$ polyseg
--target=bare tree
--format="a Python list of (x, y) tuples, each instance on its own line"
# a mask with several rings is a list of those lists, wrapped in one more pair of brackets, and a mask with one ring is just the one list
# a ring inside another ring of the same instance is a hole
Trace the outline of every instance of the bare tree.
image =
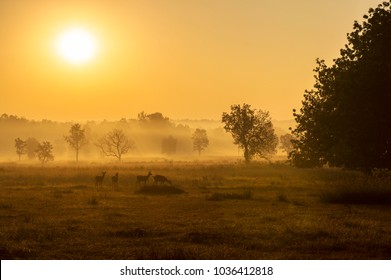
[(27, 153), (27, 145), (26, 141), (21, 140), (19, 137), (15, 139), (15, 144), (16, 152), (19, 158), (19, 162), (21, 160), (21, 156)]
[(105, 156), (109, 156), (116, 157), (120, 162), (123, 155), (127, 153), (131, 149), (134, 147), (133, 141), (128, 138), (121, 129), (114, 129), (99, 139), (96, 145), (101, 151)]
[(76, 154), (76, 162), (78, 162), (79, 151), (81, 147), (88, 143), (85, 134), (85, 130), (81, 129), (81, 125), (77, 123), (71, 126), (70, 132), (69, 130), (70, 135), (64, 137), (66, 142), (68, 142), (71, 147), (75, 150)]
[(193, 134), (192, 136), (193, 142), (193, 150), (198, 151), (198, 152), (200, 156), (201, 151), (203, 151), (209, 144), (209, 142), (206, 131), (205, 129), (201, 129), (197, 128)]
[(55, 160), (54, 159), (54, 157), (52, 153), (53, 147), (50, 142), (46, 141), (45, 140), (42, 144), (38, 144), (38, 147), (36, 151), (38, 158), (41, 162), (43, 164), (49, 161)]

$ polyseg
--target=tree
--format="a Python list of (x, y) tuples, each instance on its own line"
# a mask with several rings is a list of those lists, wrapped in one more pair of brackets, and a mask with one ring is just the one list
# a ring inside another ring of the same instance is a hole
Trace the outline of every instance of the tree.
[(250, 160), (256, 156), (267, 159), (274, 153), (276, 152), (276, 148), (278, 144), (278, 139), (274, 131), (273, 125), (270, 118), (269, 113), (261, 110), (252, 110), (248, 104), (243, 104), (243, 106), (237, 105), (232, 105), (230, 113), (223, 112), (222, 121), (225, 125), (224, 128), (226, 131), (231, 133), (234, 140), (234, 144), (238, 145), (244, 152), (244, 158), (246, 163), (250, 162)]
[(43, 164), (49, 161), (55, 160), (54, 159), (54, 157), (52, 153), (53, 147), (50, 142), (46, 141), (45, 140), (42, 144), (38, 144), (38, 147), (36, 151), (38, 158), (41, 162)]
[(291, 133), (287, 133), (285, 134), (280, 136), (280, 146), (287, 154), (288, 155), (293, 151), (293, 147), (292, 140), (294, 140), (294, 138)]
[(322, 59), (317, 61), (314, 89), (305, 91), (302, 107), (299, 112), (294, 111), (294, 116), (298, 126), (292, 131), (295, 138), (293, 142), (294, 150), (291, 154), (291, 161), (298, 166), (321, 166), (325, 164), (368, 172), (375, 168), (391, 168), (391, 112), (390, 108), (391, 100), (391, 0), (369, 10), (362, 23), (355, 22), (351, 33), (347, 37), (348, 42), (341, 51), (341, 56), (333, 61), (333, 65), (328, 67)]
[(193, 144), (193, 150), (198, 151), (198, 152), (200, 156), (201, 151), (208, 147), (209, 143), (209, 142), (206, 130), (197, 128), (194, 132), (192, 136)]
[(15, 140), (15, 144), (16, 152), (19, 158), (19, 162), (21, 160), (21, 156), (27, 153), (27, 146), (26, 141), (21, 140), (20, 138), (16, 138)]
[(36, 150), (38, 149), (39, 141), (38, 143), (37, 139), (31, 137), (26, 140), (26, 149), (27, 157), (30, 159), (35, 159), (36, 157)]
[(114, 129), (99, 139), (96, 145), (101, 151), (105, 156), (109, 156), (116, 157), (120, 162), (123, 155), (127, 153), (131, 149), (134, 147), (134, 143), (127, 137), (121, 129)]
[(71, 134), (68, 136), (64, 136), (66, 142), (68, 142), (72, 149), (74, 149), (76, 153), (76, 162), (78, 162), (79, 152), (82, 146), (83, 146), (88, 143), (85, 134), (85, 130), (81, 129), (81, 125), (77, 123), (71, 126), (69, 133)]
[(152, 128), (157, 128), (161, 129), (164, 128), (168, 128), (172, 126), (172, 124), (169, 119), (168, 117), (164, 117), (162, 113), (158, 112), (147, 114), (143, 111), (138, 114), (138, 120), (142, 126)]
[(177, 145), (177, 139), (176, 139), (171, 135), (167, 137), (162, 139), (162, 153), (165, 154), (171, 155), (176, 153)]

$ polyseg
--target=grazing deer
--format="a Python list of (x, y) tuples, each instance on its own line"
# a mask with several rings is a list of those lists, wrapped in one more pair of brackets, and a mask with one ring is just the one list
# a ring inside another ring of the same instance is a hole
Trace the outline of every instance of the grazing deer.
[(143, 182), (145, 187), (147, 181), (152, 174), (150, 171), (147, 176), (137, 176), (136, 184), (141, 185), (139, 184)]
[(166, 178), (165, 176), (161, 175), (155, 175), (154, 178), (154, 182), (156, 185), (160, 183), (160, 184), (164, 184), (166, 182), (170, 184), (171, 185), (172, 185), (171, 181)]
[(118, 172), (113, 176), (112, 177), (112, 183), (113, 187), (118, 187)]
[(103, 171), (101, 176), (96, 176), (95, 179), (95, 185), (96, 187), (101, 186), (102, 186), (103, 180), (105, 176), (106, 172), (107, 171)]

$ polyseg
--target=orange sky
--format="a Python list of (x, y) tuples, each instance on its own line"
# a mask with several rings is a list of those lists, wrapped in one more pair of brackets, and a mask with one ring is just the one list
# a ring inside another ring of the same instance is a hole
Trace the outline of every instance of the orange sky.
[[(136, 118), (139, 112), (160, 112), (172, 119), (190, 118), (195, 119), (209, 118), (220, 119), (223, 111), (228, 111), (231, 104), (248, 102), (252, 107), (269, 111), (275, 120), (292, 119), (292, 109), (299, 107), (305, 89), (310, 89), (314, 82), (312, 69), (318, 56), (330, 63), (337, 55), (346, 42), (346, 34), (352, 30), (354, 20), (360, 20), (370, 7), (375, 7), (380, 1), (368, 0), (278, 0), (147, 0), (143, 1), (121, 0), (92, 0), (88, 1), (74, 0), (1, 0), (0, 5), (0, 113), (14, 114), (31, 119), (45, 119), (78, 121), (129, 118)], [(63, 60), (56, 52), (54, 47), (56, 39), (65, 29), (77, 26), (85, 28), (95, 35), (98, 42), (98, 55), (91, 61), (82, 65), (72, 65)]]

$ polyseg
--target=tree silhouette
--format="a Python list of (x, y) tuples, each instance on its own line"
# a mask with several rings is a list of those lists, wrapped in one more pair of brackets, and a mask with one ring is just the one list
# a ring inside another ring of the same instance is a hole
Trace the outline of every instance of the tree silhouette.
[(40, 160), (42, 164), (46, 163), (46, 162), (54, 160), (54, 157), (52, 152), (53, 148), (53, 147), (50, 142), (46, 141), (45, 140), (42, 144), (38, 144), (38, 147), (36, 151), (38, 159)]
[(163, 128), (167, 128), (171, 126), (172, 126), (172, 124), (169, 119), (168, 117), (164, 117), (162, 113), (158, 112), (147, 114), (143, 111), (138, 114), (138, 120), (140, 124), (146, 127), (155, 128), (159, 128), (159, 129)]
[(21, 160), (21, 156), (27, 153), (27, 145), (26, 141), (21, 140), (20, 138), (16, 138), (15, 141), (16, 154), (17, 154), (19, 158), (19, 162)]
[(165, 154), (171, 155), (176, 153), (177, 145), (177, 139), (176, 139), (171, 135), (167, 137), (162, 139), (162, 153)]
[(292, 134), (288, 133), (285, 134), (280, 136), (280, 146), (287, 154), (288, 155), (293, 151), (293, 147), (292, 140), (294, 140), (294, 138)]
[(201, 129), (197, 128), (194, 132), (192, 136), (193, 144), (193, 150), (198, 151), (198, 152), (200, 156), (201, 151), (208, 147), (209, 143), (208, 136), (207, 138), (207, 133), (205, 129)]
[(234, 144), (238, 145), (244, 152), (244, 158), (246, 163), (250, 162), (251, 159), (256, 156), (267, 159), (274, 153), (276, 152), (276, 148), (278, 144), (278, 139), (274, 131), (273, 125), (270, 118), (269, 113), (261, 110), (252, 110), (248, 104), (243, 104), (243, 106), (237, 105), (232, 105), (230, 113), (223, 112), (222, 121), (225, 125), (224, 128), (226, 131), (231, 133), (234, 140)]
[(324, 164), (369, 172), (374, 168), (391, 168), (391, 107), (391, 8), (391, 1), (384, 2), (374, 9), (370, 9), (368, 15), (364, 15), (364, 19), (362, 23), (355, 22), (351, 33), (347, 37), (348, 42), (341, 51), (341, 56), (334, 60), (334, 64), (328, 67), (322, 59), (317, 61), (314, 89), (305, 91), (302, 107), (299, 112), (294, 111), (294, 116), (298, 126), (293, 130), (294, 140), (294, 150), (291, 154), (291, 161), (298, 166), (320, 166)]
[(101, 151), (105, 156), (109, 156), (116, 157), (120, 161), (122, 160), (122, 156), (128, 152), (128, 151), (134, 147), (134, 143), (127, 137), (121, 129), (114, 129), (99, 139), (96, 145)]
[(32, 137), (31, 137), (26, 140), (26, 149), (27, 157), (31, 160), (36, 158), (36, 151), (38, 148), (39, 143), (38, 140)]
[(76, 153), (76, 162), (78, 162), (80, 148), (86, 144), (87, 144), (87, 140), (85, 134), (85, 130), (81, 129), (81, 125), (77, 123), (71, 126), (69, 133), (71, 134), (68, 136), (64, 136), (66, 142), (68, 142), (72, 149), (74, 149)]

